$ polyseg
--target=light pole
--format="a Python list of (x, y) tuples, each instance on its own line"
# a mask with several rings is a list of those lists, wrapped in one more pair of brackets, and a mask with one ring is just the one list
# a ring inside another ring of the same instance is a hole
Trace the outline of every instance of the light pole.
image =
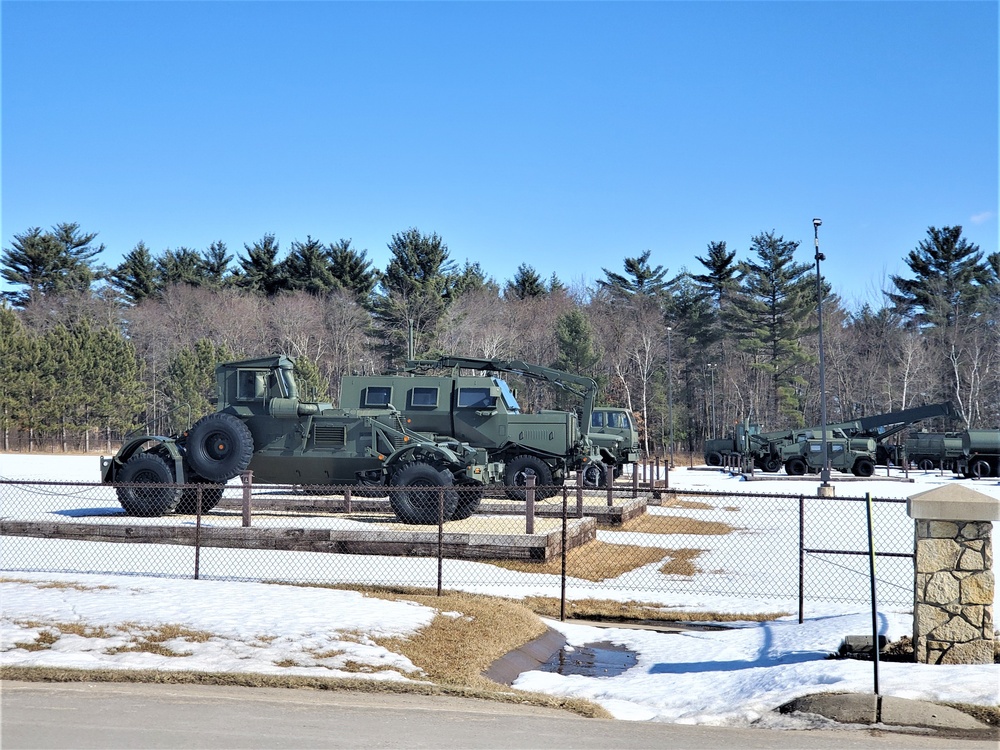
[(718, 364), (712, 363), (706, 365), (706, 369), (708, 369), (710, 373), (711, 383), (711, 401), (710, 418), (711, 422), (710, 427), (710, 438), (716, 438), (716, 408), (715, 381), (714, 374)]
[(825, 386), (825, 366), (823, 336), (822, 301), (823, 294), (820, 267), (820, 261), (826, 259), (819, 249), (818, 230), (822, 223), (821, 219), (813, 218), (816, 271), (816, 280), (819, 338), (818, 337), (819, 356), (820, 402), (822, 441), (822, 467), (820, 476), (824, 487), (829, 486), (830, 474), (830, 466), (827, 430), (826, 395)]
[(671, 337), (672, 327), (667, 326), (668, 352), (668, 366), (667, 370), (668, 386), (668, 410), (669, 432), (669, 468), (674, 468), (674, 436), (673, 413), (673, 406), (672, 383), (673, 379), (672, 366), (672, 352)]

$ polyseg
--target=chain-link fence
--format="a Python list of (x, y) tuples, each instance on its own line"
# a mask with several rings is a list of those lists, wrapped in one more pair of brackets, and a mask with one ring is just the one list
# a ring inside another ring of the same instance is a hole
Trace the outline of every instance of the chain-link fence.
[[(520, 598), (531, 596), (640, 602), (653, 606), (732, 609), (725, 600), (808, 601), (868, 602), (870, 592), (865, 498), (825, 498), (801, 495), (737, 494), (673, 489), (630, 480), (602, 490), (572, 486), (532, 488), (526, 499), (510, 499), (502, 486), (477, 490), (427, 487), (408, 495), (378, 487), (319, 487), (252, 485), (246, 476), (227, 485), (116, 485), (0, 480), (0, 570), (86, 572), (449, 589)], [(873, 500), (880, 605), (904, 605), (912, 603), (913, 527), (902, 500)], [(425, 523), (401, 523), (398, 517), (402, 500), (426, 513)], [(136, 515), (154, 511), (165, 496), (177, 509), (165, 515)]]

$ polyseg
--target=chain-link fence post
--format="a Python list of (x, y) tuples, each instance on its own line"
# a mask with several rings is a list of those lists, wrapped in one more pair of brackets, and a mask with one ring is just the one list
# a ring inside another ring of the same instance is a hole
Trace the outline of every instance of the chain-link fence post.
[(527, 475), (526, 481), (525, 518), (526, 534), (534, 534), (535, 508), (535, 485), (536, 477), (533, 475)]
[(243, 490), (242, 501), (242, 526), (248, 529), (251, 525), (251, 505), (252, 483), (252, 471), (245, 471), (242, 475)]

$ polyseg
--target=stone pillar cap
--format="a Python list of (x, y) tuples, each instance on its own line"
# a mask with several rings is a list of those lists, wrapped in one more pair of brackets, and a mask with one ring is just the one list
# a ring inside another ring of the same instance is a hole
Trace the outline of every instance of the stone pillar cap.
[(1000, 521), (1000, 499), (962, 485), (955, 484), (939, 487), (910, 496), (907, 501), (907, 512), (911, 518), (921, 520), (966, 521)]

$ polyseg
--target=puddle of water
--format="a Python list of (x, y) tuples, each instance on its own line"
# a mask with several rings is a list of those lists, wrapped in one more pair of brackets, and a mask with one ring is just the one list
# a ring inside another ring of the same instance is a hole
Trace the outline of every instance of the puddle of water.
[(623, 646), (607, 642), (596, 642), (580, 646), (566, 646), (551, 657), (546, 663), (539, 666), (538, 670), (565, 675), (574, 675), (592, 677), (610, 677), (619, 675), (637, 664), (636, 654)]

